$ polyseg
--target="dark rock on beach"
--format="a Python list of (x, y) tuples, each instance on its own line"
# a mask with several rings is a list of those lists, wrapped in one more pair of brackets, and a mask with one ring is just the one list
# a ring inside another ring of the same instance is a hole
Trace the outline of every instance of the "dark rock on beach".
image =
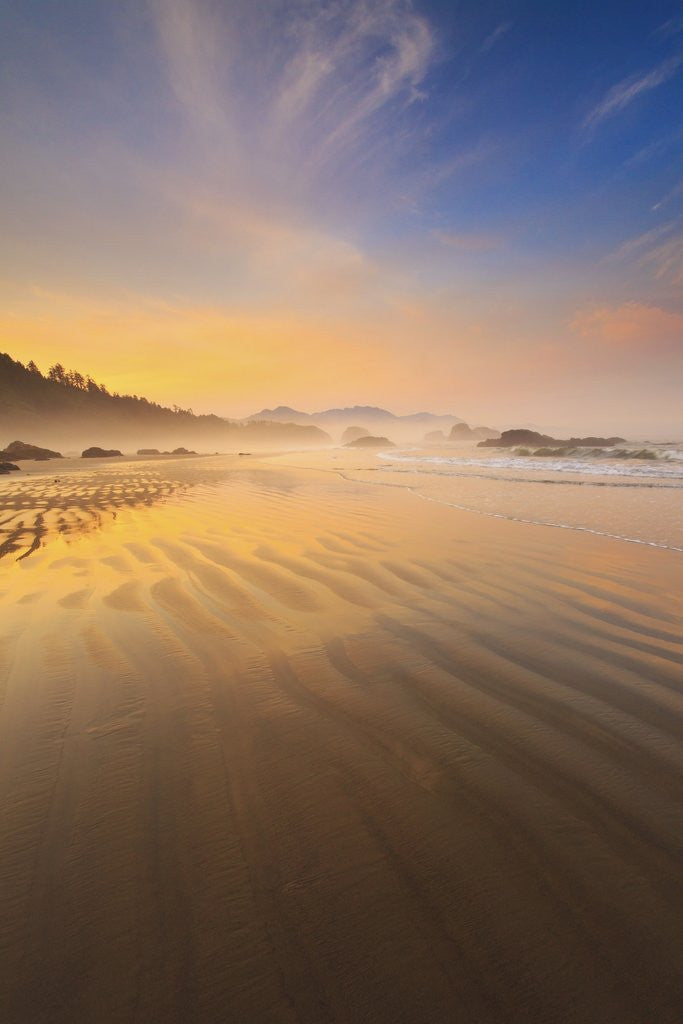
[(345, 447), (363, 448), (382, 447), (396, 447), (390, 440), (385, 437), (369, 436), (364, 436), (356, 439), (347, 443)]
[(39, 461), (45, 461), (51, 459), (62, 458), (61, 453), (17, 440), (8, 444), (5, 450), (0, 452), (0, 458), (5, 457), (11, 460), (18, 461), (32, 460)]
[(105, 458), (120, 456), (123, 454), (120, 450), (107, 450), (94, 446), (83, 451), (81, 457), (84, 458)]
[(526, 445), (550, 447), (611, 447), (617, 444), (624, 443), (626, 439), (619, 437), (574, 437), (567, 439), (557, 439), (529, 429), (511, 429), (503, 432), (499, 439), (489, 439), (479, 442), (478, 447), (512, 447), (518, 445)]
[(4, 475), (14, 471), (19, 471), (20, 467), (10, 462), (0, 462), (0, 475)]

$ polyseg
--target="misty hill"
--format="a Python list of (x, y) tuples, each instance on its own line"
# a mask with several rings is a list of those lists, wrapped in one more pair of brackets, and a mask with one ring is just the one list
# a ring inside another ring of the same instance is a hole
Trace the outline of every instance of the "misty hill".
[(371, 406), (357, 406), (329, 409), (314, 413), (307, 413), (285, 406), (280, 406), (275, 409), (264, 409), (252, 415), (249, 420), (271, 420), (277, 422), (287, 422), (316, 425), (335, 435), (341, 435), (347, 427), (365, 423), (376, 432), (396, 437), (401, 440), (415, 440), (420, 438), (426, 430), (440, 429), (447, 433), (454, 425), (463, 422), (460, 418), (454, 415), (443, 416), (427, 412), (422, 412), (406, 415), (397, 415), (383, 408)]
[(500, 437), (500, 432), (486, 426), (472, 427), (462, 421), (452, 427), (449, 437), (450, 441), (463, 440), (480, 440), (495, 439)]
[(366, 428), (353, 425), (345, 429), (341, 436), (341, 443), (344, 444), (370, 435), (370, 431)]
[(350, 421), (354, 423), (361, 422), (374, 422), (389, 421), (416, 424), (432, 424), (437, 421), (446, 420), (453, 423), (459, 421), (459, 417), (451, 416), (444, 417), (428, 412), (423, 412), (407, 415), (397, 415), (385, 409), (371, 406), (355, 406), (351, 407), (329, 409), (312, 415), (314, 421), (331, 422)]
[(80, 449), (93, 446), (134, 450), (142, 446), (167, 449), (191, 442), (193, 447), (214, 451), (244, 446), (267, 448), (317, 446), (329, 443), (331, 439), (321, 428), (310, 422), (304, 424), (253, 419), (246, 423), (232, 421), (215, 415), (196, 415), (189, 409), (164, 407), (141, 396), (112, 394), (105, 386), (76, 371), (68, 371), (58, 362), (44, 376), (32, 361), (26, 366), (4, 353), (0, 353), (0, 448), (4, 439), (20, 437), (58, 449)]
[(385, 437), (377, 436), (364, 436), (345, 443), (345, 447), (362, 448), (395, 447), (394, 443)]
[(264, 409), (259, 412), (248, 417), (248, 421), (270, 421), (286, 423), (306, 424), (312, 422), (313, 417), (309, 414), (292, 408), (287, 406), (279, 406), (274, 409)]

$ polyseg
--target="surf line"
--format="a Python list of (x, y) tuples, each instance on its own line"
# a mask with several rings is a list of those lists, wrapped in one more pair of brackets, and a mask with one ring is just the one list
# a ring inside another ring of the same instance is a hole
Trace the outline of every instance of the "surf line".
[[(451, 502), (423, 494), (413, 486), (382, 481), (366, 480), (349, 477), (341, 470), (336, 470), (337, 474), (348, 482), (366, 484), (370, 486), (391, 487), (401, 489), (411, 493), (419, 499), (479, 515), (508, 521), (585, 533), (634, 544), (642, 545), (676, 552), (683, 553), (683, 547), (610, 533), (582, 526), (574, 526), (569, 524), (535, 520), (505, 514), (498, 512), (490, 512)], [(365, 470), (356, 470), (357, 473)]]
[[(449, 471), (414, 469), (400, 469), (393, 466), (386, 469), (387, 472), (470, 479), (486, 479), (501, 482), (541, 484), (569, 486), (625, 488), (674, 489), (683, 489), (683, 484), (651, 482), (658, 481), (679, 480), (679, 476), (665, 475), (653, 477), (637, 482), (632, 478), (621, 483), (617, 483), (610, 480), (583, 480), (561, 479), (542, 477), (504, 476), (494, 473), (460, 472), (456, 470)], [(401, 461), (414, 463), (427, 460), (405, 459), (379, 453), (377, 458), (393, 462)], [(593, 475), (614, 476), (624, 476), (628, 474), (595, 474)], [(583, 471), (576, 469), (563, 471), (578, 474)], [(514, 471), (515, 467), (509, 466), (500, 469)]]

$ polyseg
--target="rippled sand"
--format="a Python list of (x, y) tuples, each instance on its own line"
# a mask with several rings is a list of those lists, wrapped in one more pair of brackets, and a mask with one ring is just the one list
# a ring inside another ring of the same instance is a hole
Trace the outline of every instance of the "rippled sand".
[(370, 485), (354, 473), (356, 455), (196, 460), (185, 463), (125, 463), (88, 470), (68, 464), (0, 485), (0, 934), (0, 1019), (4, 1024), (296, 1022), (676, 1024), (681, 1020), (682, 668), (683, 557), (676, 552), (476, 515), (426, 501), (402, 487)]

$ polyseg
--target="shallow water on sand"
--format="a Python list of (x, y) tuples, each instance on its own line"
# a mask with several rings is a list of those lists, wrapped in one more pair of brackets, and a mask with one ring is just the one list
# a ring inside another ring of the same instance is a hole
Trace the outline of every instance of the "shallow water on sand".
[(637, 457), (612, 458), (612, 450), (575, 450), (574, 456), (541, 458), (526, 457), (496, 449), (478, 449), (473, 445), (437, 451), (417, 449), (379, 452), (376, 466), (363, 468), (370, 482), (408, 486), (421, 497), (485, 515), (560, 528), (580, 530), (636, 542), (683, 551), (683, 451), (672, 445), (633, 448), (632, 456), (647, 451), (657, 456), (651, 460)]
[(416, 1024), (677, 1024), (680, 1019), (683, 736), (682, 554), (569, 529), (562, 532), (449, 507), (440, 478), (415, 485), (366, 454), (332, 452), (259, 459), (229, 458), (60, 470), (59, 484), (45, 474), (1, 484), (0, 527), (10, 545), (0, 565), (0, 1020), (9, 1024), (87, 1022), (368, 1022)]

